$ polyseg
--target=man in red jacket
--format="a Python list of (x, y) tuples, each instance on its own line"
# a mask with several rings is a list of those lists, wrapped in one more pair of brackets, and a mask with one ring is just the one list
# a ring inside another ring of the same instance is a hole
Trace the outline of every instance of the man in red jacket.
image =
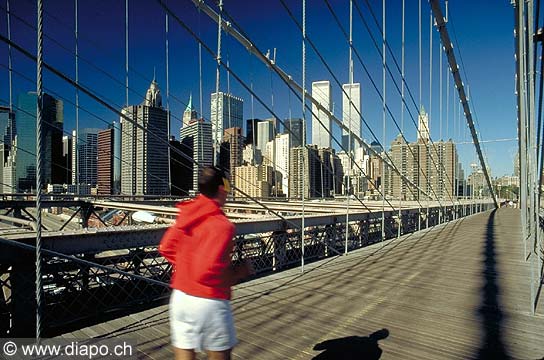
[(172, 343), (175, 349), (176, 359), (195, 359), (195, 351), (206, 350), (209, 359), (230, 359), (231, 350), (237, 342), (230, 303), (231, 287), (252, 272), (251, 264), (247, 263), (234, 267), (231, 261), (235, 228), (220, 208), (225, 204), (230, 188), (228, 177), (223, 171), (210, 167), (202, 170), (199, 180), (200, 195), (194, 199), (178, 204), (179, 214), (175, 224), (166, 231), (159, 246), (159, 251), (173, 266), (171, 285), (173, 289), (170, 301), (170, 322)]

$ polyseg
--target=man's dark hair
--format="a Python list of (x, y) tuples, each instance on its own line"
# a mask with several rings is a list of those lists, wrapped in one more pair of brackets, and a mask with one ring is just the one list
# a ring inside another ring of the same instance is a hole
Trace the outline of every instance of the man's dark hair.
[(206, 167), (201, 170), (198, 183), (200, 193), (204, 195), (209, 198), (216, 198), (219, 186), (223, 185), (223, 178), (229, 178), (224, 171), (215, 167)]

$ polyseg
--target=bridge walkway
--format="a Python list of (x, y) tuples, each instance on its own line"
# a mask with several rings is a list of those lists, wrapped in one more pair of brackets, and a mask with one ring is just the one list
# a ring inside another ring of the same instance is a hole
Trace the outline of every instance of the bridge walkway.
[[(233, 352), (233, 359), (461, 359), (478, 358), (501, 359), (540, 359), (544, 357), (544, 313), (532, 315), (530, 301), (530, 268), (524, 259), (519, 210), (504, 208), (475, 215), (383, 243), (376, 244), (352, 253), (307, 265), (304, 274), (297, 268), (244, 283), (236, 287), (232, 304), (240, 343)], [(82, 329), (63, 336), (68, 337), (95, 337), (138, 338), (141, 358), (170, 359), (173, 355), (169, 345), (169, 330), (167, 305)]]

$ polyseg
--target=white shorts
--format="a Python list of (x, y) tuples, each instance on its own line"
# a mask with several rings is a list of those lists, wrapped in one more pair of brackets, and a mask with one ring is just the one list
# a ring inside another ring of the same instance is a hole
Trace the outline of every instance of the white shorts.
[(209, 299), (188, 295), (181, 291), (174, 289), (171, 294), (169, 312), (172, 345), (177, 348), (184, 349), (194, 349), (197, 351), (207, 350), (214, 351), (223, 351), (234, 347), (238, 342), (236, 336), (232, 312), (229, 300)]

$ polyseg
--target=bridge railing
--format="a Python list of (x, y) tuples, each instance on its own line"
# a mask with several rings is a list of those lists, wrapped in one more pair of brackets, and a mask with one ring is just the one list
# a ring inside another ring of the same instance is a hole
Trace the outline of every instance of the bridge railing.
[[(99, 229), (58, 233), (46, 233), (43, 238), (42, 305), (43, 336), (53, 336), (95, 322), (165, 302), (169, 295), (168, 284), (172, 267), (157, 253), (157, 246), (166, 226), (147, 226)], [(492, 203), (484, 204), (451, 206), (443, 209), (437, 207), (402, 210), (400, 215), (394, 211), (350, 214), (347, 225), (345, 215), (317, 215), (305, 217), (305, 230), (301, 232), (301, 218), (293, 217), (285, 220), (240, 221), (236, 223), (234, 261), (243, 258), (252, 260), (259, 276), (300, 265), (303, 254), (306, 263), (358, 249), (384, 240), (382, 233), (383, 222), (385, 239), (395, 238), (399, 234), (409, 233), (490, 208)], [(0, 336), (32, 337), (34, 333), (36, 304), (35, 287), (35, 255), (33, 245), (35, 239), (21, 237), (17, 240), (0, 240), (0, 287), (2, 291), (0, 299)]]

